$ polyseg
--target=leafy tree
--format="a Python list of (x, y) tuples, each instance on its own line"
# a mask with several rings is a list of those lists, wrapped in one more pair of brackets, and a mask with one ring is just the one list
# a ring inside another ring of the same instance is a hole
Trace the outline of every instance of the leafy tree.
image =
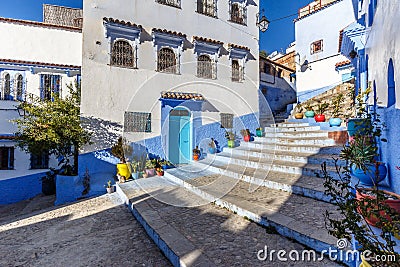
[[(59, 165), (62, 165), (63, 174), (68, 175), (77, 175), (78, 169), (78, 161), (79, 149), (86, 144), (90, 143), (91, 134), (82, 128), (80, 122), (80, 110), (79, 106), (80, 98), (80, 86), (77, 82), (74, 89), (72, 84), (67, 86), (70, 92), (69, 96), (62, 98), (56, 94), (52, 96), (52, 100), (42, 100), (36, 97), (30, 102), (21, 103), (21, 106), (27, 115), (15, 120), (18, 126), (18, 131), (16, 134), (17, 145), (25, 151), (34, 154), (40, 154), (47, 151), (50, 155), (55, 155), (60, 160)], [(73, 165), (70, 164), (70, 158), (73, 158)]]

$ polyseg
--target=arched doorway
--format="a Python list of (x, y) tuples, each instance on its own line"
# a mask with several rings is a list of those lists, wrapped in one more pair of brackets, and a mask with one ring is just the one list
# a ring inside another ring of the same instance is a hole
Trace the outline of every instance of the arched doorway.
[(396, 102), (395, 82), (394, 71), (394, 67), (393, 60), (391, 59), (389, 60), (388, 69), (388, 76), (387, 80), (388, 92), (388, 96), (387, 107), (389, 107), (395, 104)]
[(169, 160), (174, 164), (185, 164), (189, 163), (191, 154), (191, 116), (190, 111), (185, 108), (178, 107), (170, 111), (169, 116), (169, 134), (168, 140), (169, 144), (168, 155)]

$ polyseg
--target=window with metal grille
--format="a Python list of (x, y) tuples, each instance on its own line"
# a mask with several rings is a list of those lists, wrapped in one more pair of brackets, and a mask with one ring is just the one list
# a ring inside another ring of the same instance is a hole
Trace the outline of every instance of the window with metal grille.
[(217, 5), (216, 1), (218, 0), (197, 0), (197, 12), (202, 14), (205, 15), (213, 17), (217, 17)]
[(247, 21), (246, 15), (247, 17), (247, 11), (246, 7), (241, 5), (238, 3), (231, 3), (230, 8), (230, 21), (236, 23), (244, 25), (246, 25), (246, 19)]
[(311, 43), (310, 52), (312, 54), (318, 53), (323, 51), (323, 40), (317, 40), (319, 41), (314, 41), (316, 42)]
[(124, 132), (151, 132), (151, 113), (137, 112), (125, 112), (124, 121)]
[(208, 55), (201, 55), (198, 57), (197, 68), (197, 76), (203, 78), (211, 79), (215, 79), (216, 78), (214, 66), (215, 64)]
[(45, 74), (41, 74), (41, 82), (40, 95), (42, 100), (52, 100), (54, 94), (61, 94), (61, 76), (59, 75)]
[(243, 79), (243, 69), (240, 65), (238, 60), (232, 60), (232, 81), (239, 82), (241, 82)]
[(221, 120), (220, 124), (221, 122), (221, 128), (233, 128), (233, 118), (234, 118), (233, 114), (227, 113), (221, 113), (220, 116)]
[(11, 91), (11, 83), (10, 76), (7, 72), (4, 76), (3, 81), (3, 97), (1, 97), (5, 100), (12, 100)]
[(112, 48), (111, 57), (111, 65), (114, 66), (130, 68), (135, 68), (135, 63), (134, 50), (130, 43), (128, 41), (122, 40), (116, 40), (118, 41), (114, 41)]
[(14, 169), (14, 147), (0, 147), (0, 170), (9, 170)]
[(180, 8), (181, 6), (181, 0), (156, 0), (156, 2), (162, 4), (174, 7)]
[(23, 101), (23, 76), (20, 74), (18, 74), (16, 78), (16, 92), (17, 100), (22, 101)]
[(176, 55), (175, 54), (173, 50), (169, 48), (161, 48), (158, 52), (158, 54), (157, 71), (161, 72), (172, 73), (177, 73)]
[(30, 163), (31, 161), (31, 169), (48, 169), (49, 167), (49, 154), (48, 152), (44, 152), (40, 154), (31, 154)]

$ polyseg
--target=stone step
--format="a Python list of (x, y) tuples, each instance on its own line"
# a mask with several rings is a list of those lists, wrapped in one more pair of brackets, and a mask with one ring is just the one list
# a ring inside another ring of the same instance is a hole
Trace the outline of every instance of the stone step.
[[(293, 138), (312, 137), (328, 137), (329, 132), (327, 131), (306, 131), (302, 132), (268, 132), (264, 133), (264, 137), (270, 138), (275, 137), (284, 137)], [(257, 140), (257, 138), (262, 138), (260, 137), (254, 137), (255, 139), (256, 142)]]
[(300, 144), (307, 145), (305, 144), (316, 145), (325, 145), (323, 146), (335, 145), (335, 141), (326, 137), (303, 137), (299, 138), (293, 137), (276, 137), (272, 136), (274, 137), (260, 137), (254, 138), (254, 143), (269, 144), (273, 143), (280, 144)]
[(246, 142), (242, 141), (239, 147), (243, 147), (251, 149), (268, 150), (278, 150), (291, 152), (308, 153), (315, 153), (313, 154), (320, 153), (335, 153), (339, 154), (342, 149), (342, 146), (336, 146), (312, 145), (290, 144), (280, 144), (272, 143), (270, 144), (266, 143), (250, 142)]
[(265, 133), (269, 133), (286, 132), (303, 132), (316, 131), (320, 130), (320, 127), (318, 126), (293, 126), (281, 127), (277, 126), (279, 127), (265, 127)]
[(259, 152), (255, 151), (251, 151), (244, 148), (239, 147), (234, 149), (226, 148), (221, 152), (214, 155), (207, 155), (207, 157), (212, 158), (216, 160), (227, 162), (231, 162), (235, 164), (243, 164), (243, 161), (248, 161), (252, 163), (254, 167), (261, 166), (257, 163), (267, 162), (268, 164), (272, 161), (270, 160), (284, 162), (293, 162), (305, 164), (313, 164), (320, 165), (325, 162), (329, 166), (335, 166), (336, 163), (339, 166), (346, 166), (346, 162), (344, 160), (340, 159), (338, 155), (332, 154), (317, 154), (295, 153), (294, 152), (288, 153), (284, 151), (265, 151)]
[[(220, 195), (226, 188), (222, 185), (216, 191), (214, 187), (200, 187), (195, 190), (183, 184), (190, 185), (189, 176), (194, 178), (193, 170), (183, 171), (180, 179), (169, 173), (182, 171), (179, 169), (171, 169), (165, 172), (166, 176), (141, 179), (135, 181), (117, 185), (117, 192), (127, 205), (136, 219), (141, 223), (148, 234), (171, 262), (175, 266), (264, 266), (272, 262), (259, 261), (256, 254), (266, 246), (270, 249), (277, 249), (281, 247), (289, 251), (295, 249), (300, 251), (309, 249), (284, 237), (289, 237), (300, 241), (313, 243), (315, 248), (322, 249), (335, 245), (336, 239), (327, 237), (314, 219), (308, 224), (303, 227), (296, 227), (295, 220), (300, 218), (301, 214), (296, 212), (286, 218), (281, 215), (278, 207), (280, 203), (289, 211), (291, 207), (291, 203), (286, 204), (282, 197), (289, 199), (290, 195), (282, 195), (284, 192), (276, 191), (279, 195), (269, 197), (281, 201), (273, 207), (265, 207), (261, 210), (263, 215), (266, 219), (258, 224), (277, 228), (277, 233), (267, 233), (263, 228), (242, 217), (253, 220), (256, 214), (252, 211), (247, 211), (246, 207), (251, 203), (241, 196), (228, 195), (236, 199), (231, 203), (243, 207), (235, 214), (223, 208), (222, 201), (215, 197)], [(336, 263), (325, 259), (321, 262), (315, 263), (307, 262), (303, 263), (299, 262), (296, 266), (340, 266)], [(304, 237), (312, 227), (318, 227), (317, 231), (310, 237)], [(199, 175), (214, 179), (206, 171)], [(291, 201), (301, 208), (298, 199)], [(218, 205), (209, 204), (214, 201)], [(225, 181), (232, 183), (233, 179)], [(312, 213), (319, 212), (311, 209)]]
[(285, 122), (283, 123), (279, 123), (272, 126), (271, 127), (271, 128), (288, 127), (305, 127), (310, 126), (309, 123), (289, 123)]
[[(210, 158), (206, 158), (202, 160), (194, 163), (195, 164), (199, 164), (206, 165), (202, 167), (211, 171), (240, 179), (241, 175), (247, 175), (250, 179), (254, 174), (261, 175), (256, 178), (264, 179), (269, 172), (274, 172), (297, 175), (301, 175), (315, 177), (315, 179), (321, 179), (317, 177), (323, 177), (323, 173), (321, 165), (317, 164), (308, 164), (284, 161), (256, 162), (236, 160), (242, 164), (236, 164), (232, 162), (226, 162)], [(338, 177), (335, 167), (331, 166), (326, 167), (327, 172), (331, 177), (336, 178)]]
[[(256, 223), (274, 230), (281, 235), (295, 240), (301, 244), (305, 245), (312, 249), (320, 252), (324, 250), (328, 250), (336, 247), (337, 239), (329, 235), (325, 227), (324, 215), (326, 210), (334, 211), (335, 207), (331, 204), (282, 191), (264, 187), (258, 187), (254, 190), (249, 191), (250, 184), (244, 181), (238, 181), (233, 178), (221, 175), (217, 176), (204, 175), (200, 172), (197, 172), (198, 176), (187, 180), (187, 172), (192, 172), (194, 167), (190, 165), (182, 169), (175, 170), (173, 169), (166, 171), (166, 177), (208, 200), (213, 201), (218, 205), (253, 221)], [(326, 265), (322, 263), (323, 266), (336, 266), (336, 262), (331, 262)], [(312, 262), (307, 262), (307, 266), (311, 266)], [(253, 266), (248, 262), (245, 266)]]

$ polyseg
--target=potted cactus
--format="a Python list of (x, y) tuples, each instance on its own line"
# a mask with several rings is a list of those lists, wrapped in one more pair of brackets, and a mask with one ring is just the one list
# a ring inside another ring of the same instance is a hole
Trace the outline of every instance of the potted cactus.
[(109, 180), (105, 186), (108, 194), (110, 194), (114, 192), (114, 188), (113, 188), (111, 180)]
[(119, 137), (117, 143), (114, 144), (111, 148), (111, 154), (116, 157), (121, 161), (117, 165), (117, 175), (121, 177), (124, 177), (124, 180), (130, 178), (131, 174), (129, 170), (129, 168), (126, 162), (126, 158), (125, 155), (128, 154), (132, 153), (132, 148), (127, 142), (125, 138), (121, 137)]
[(214, 139), (215, 138), (211, 138), (211, 140), (209, 144), (208, 145), (209, 149), (208, 147), (208, 150), (210, 154), (215, 154), (216, 152), (216, 145)]
[(343, 120), (339, 117), (342, 115), (341, 110), (341, 106), (344, 99), (344, 95), (341, 93), (334, 97), (332, 103), (333, 109), (332, 116), (329, 120), (329, 123), (331, 127), (337, 127), (341, 125), (342, 121)]
[(235, 137), (236, 137), (234, 133), (231, 131), (229, 132), (225, 132), (225, 137), (227, 140), (229, 149), (230, 148), (234, 148), (235, 146)]
[(307, 103), (304, 107), (306, 110), (307, 111), (303, 114), (307, 117), (305, 118), (314, 118), (315, 114), (315, 113), (310, 103)]
[(303, 108), (301, 103), (297, 103), (297, 105), (295, 107), (295, 113), (294, 115), (295, 119), (303, 119)]
[(243, 137), (243, 139), (245, 142), (249, 142), (251, 137), (251, 135), (249, 129), (242, 129), (240, 132)]
[(327, 109), (328, 107), (328, 103), (324, 102), (319, 102), (317, 106), (317, 110), (316, 114), (314, 118), (316, 122), (325, 122), (325, 118), (326, 120), (324, 113)]
[(257, 137), (262, 137), (263, 135), (263, 130), (260, 126), (259, 128), (256, 128), (256, 133)]
[(200, 156), (200, 151), (197, 145), (193, 150), (193, 159), (194, 161), (198, 161)]

